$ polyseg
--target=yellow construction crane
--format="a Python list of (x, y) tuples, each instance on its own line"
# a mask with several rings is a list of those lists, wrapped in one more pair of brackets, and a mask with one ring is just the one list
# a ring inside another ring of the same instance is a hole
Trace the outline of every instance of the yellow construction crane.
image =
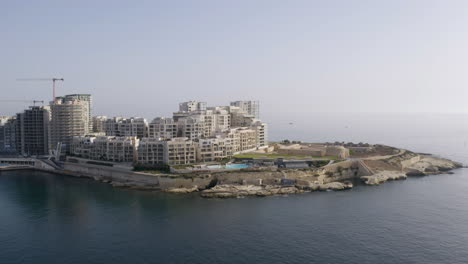
[(52, 81), (53, 85), (53, 101), (55, 101), (56, 95), (56, 84), (55, 86), (56, 81), (64, 81), (64, 79), (62, 78), (23, 78), (19, 79), (15, 79), (18, 81)]

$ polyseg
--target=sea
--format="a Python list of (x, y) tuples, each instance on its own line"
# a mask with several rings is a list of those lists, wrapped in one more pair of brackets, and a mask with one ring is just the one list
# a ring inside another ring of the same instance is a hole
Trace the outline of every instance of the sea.
[[(38, 172), (17, 171), (0, 173), (0, 263), (272, 263), (468, 263), (468, 169), (456, 169), (454, 174), (410, 178), (404, 181), (388, 182), (378, 186), (356, 186), (352, 190), (336, 192), (316, 192), (297, 195), (230, 199), (204, 199), (195, 194), (173, 194), (113, 188), (109, 185), (89, 180)], [(392, 145), (424, 153), (430, 153), (468, 164), (468, 115), (423, 113), (417, 114), (318, 113), (309, 115), (270, 119), (269, 134), (272, 141), (287, 139), (314, 142), (361, 142)]]

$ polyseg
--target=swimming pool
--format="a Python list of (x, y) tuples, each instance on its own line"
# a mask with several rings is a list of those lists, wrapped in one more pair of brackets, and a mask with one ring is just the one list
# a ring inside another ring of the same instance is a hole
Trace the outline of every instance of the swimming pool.
[(207, 166), (207, 168), (212, 169), (238, 169), (247, 168), (251, 167), (251, 165), (245, 164), (229, 164), (225, 165), (211, 165)]

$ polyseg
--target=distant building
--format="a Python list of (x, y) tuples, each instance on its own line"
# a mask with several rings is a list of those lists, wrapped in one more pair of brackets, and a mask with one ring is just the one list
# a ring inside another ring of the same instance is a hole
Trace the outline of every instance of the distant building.
[(128, 137), (135, 137), (142, 138), (148, 136), (148, 123), (145, 118), (133, 117), (129, 118), (117, 117), (112, 118), (108, 119), (104, 122), (104, 131), (107, 136)]
[(198, 142), (197, 160), (201, 162), (207, 162), (218, 161), (233, 155), (233, 140), (228, 137), (214, 137), (216, 138), (199, 139)]
[(191, 140), (197, 139), (203, 137), (205, 129), (205, 123), (202, 118), (203, 117), (197, 116), (191, 116), (180, 119), (179, 120), (177, 124), (178, 130), (177, 136), (180, 137), (185, 137)]
[(191, 140), (184, 138), (175, 138), (168, 140), (161, 140), (154, 138), (145, 138), (140, 141), (138, 149), (138, 164), (155, 165), (161, 164), (178, 165), (182, 165), (195, 163), (197, 159), (196, 158), (197, 144)]
[(149, 126), (149, 130), (148, 137), (153, 138), (159, 138), (168, 139), (177, 137), (178, 129), (178, 124), (171, 118), (156, 118), (147, 126)]
[(16, 119), (16, 146), (17, 152), (23, 155), (45, 155), (49, 154), (49, 128), (50, 112), (47, 107), (33, 106), (21, 113), (18, 113)]
[(16, 118), (14, 117), (8, 117), (10, 118), (5, 118), (5, 119), (0, 126), (0, 152), (11, 153), (15, 153), (17, 152), (16, 145)]
[(205, 102), (191, 101), (187, 101), (189, 102), (184, 102), (179, 104), (179, 111), (184, 112), (203, 111), (205, 111), (207, 108), (207, 103)]
[(58, 97), (50, 106), (51, 111), (50, 132), (50, 141), (49, 139), (50, 149), (55, 149), (58, 143), (64, 144), (66, 153), (70, 151), (70, 145), (74, 136), (84, 136), (90, 132), (89, 119), (89, 104), (85, 101), (71, 100), (66, 100), (62, 97)]
[(117, 162), (133, 162), (136, 160), (137, 150), (139, 139), (135, 137), (121, 137), (105, 136), (93, 137), (86, 136), (82, 137), (73, 137), (70, 152), (73, 155), (89, 159)]
[(92, 131), (96, 133), (106, 132), (105, 131), (105, 122), (106, 122), (108, 118), (105, 116), (96, 116), (92, 117)]
[(89, 127), (89, 131), (92, 131), (93, 127), (92, 118), (92, 98), (91, 94), (69, 94), (71, 95), (67, 95), (63, 96), (63, 101), (65, 102), (78, 101), (82, 101), (86, 102), (88, 113)]
[[(120, 162), (133, 162), (144, 165), (156, 165), (160, 164), (179, 165), (216, 161), (231, 157), (240, 152), (259, 149), (268, 145), (268, 125), (258, 120), (258, 102), (252, 101), (240, 101), (231, 103), (231, 106), (225, 106), (207, 107), (205, 102), (190, 101), (179, 104), (179, 111), (174, 113), (172, 118), (157, 117), (149, 123), (143, 118), (103, 117), (94, 117), (92, 121), (93, 125), (94, 136), (78, 136), (73, 138), (71, 152), (75, 155), (90, 159)], [(98, 136), (104, 132), (106, 136)]]
[(259, 102), (257, 101), (235, 101), (230, 103), (231, 106), (235, 106), (240, 108), (243, 111), (249, 114), (254, 116), (257, 120), (259, 117)]

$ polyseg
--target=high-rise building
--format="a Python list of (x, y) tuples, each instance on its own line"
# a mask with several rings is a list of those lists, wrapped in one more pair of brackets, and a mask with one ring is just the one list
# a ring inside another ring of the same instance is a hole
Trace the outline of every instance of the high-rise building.
[(78, 101), (82, 101), (86, 102), (87, 107), (88, 111), (89, 129), (89, 131), (92, 131), (93, 127), (92, 116), (92, 98), (91, 94), (69, 94), (71, 95), (67, 95), (63, 96), (64, 103), (65, 102)]
[(235, 106), (240, 108), (243, 111), (249, 114), (254, 116), (257, 120), (259, 117), (259, 102), (257, 101), (235, 101), (230, 103), (231, 106)]
[(33, 106), (21, 113), (18, 113), (16, 119), (16, 146), (17, 152), (23, 155), (47, 155), (49, 152), (49, 145), (48, 143), (50, 112), (47, 107)]
[(84, 136), (90, 132), (89, 111), (89, 104), (87, 101), (71, 100), (66, 100), (62, 97), (58, 97), (50, 106), (51, 110), (50, 133), (50, 139), (49, 141), (51, 149), (55, 149), (58, 143), (65, 144), (65, 152), (69, 152), (71, 142), (74, 136)]

